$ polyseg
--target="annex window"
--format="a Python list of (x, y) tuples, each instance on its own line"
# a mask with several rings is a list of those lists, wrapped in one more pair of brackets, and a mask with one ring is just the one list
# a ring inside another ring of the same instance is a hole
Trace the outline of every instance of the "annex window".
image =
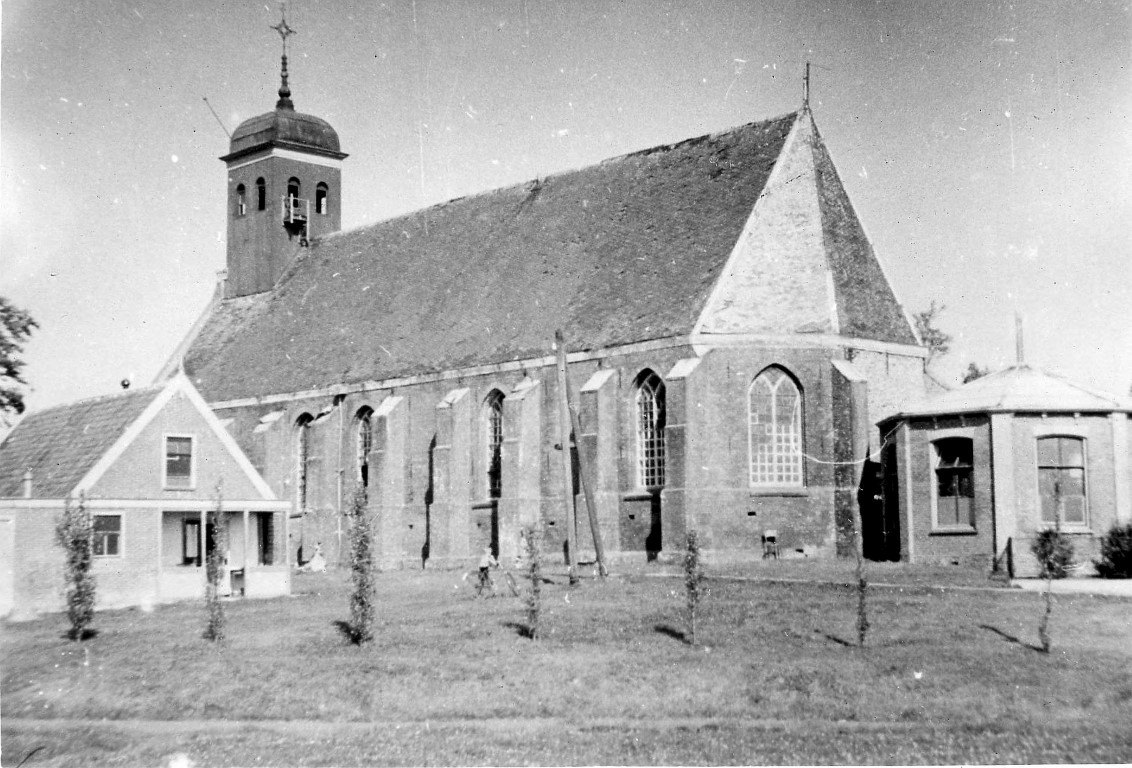
[(635, 398), (637, 450), (637, 486), (646, 489), (654, 489), (663, 487), (665, 483), (665, 441), (664, 430), (666, 423), (665, 388), (663, 380), (654, 372), (646, 370), (638, 376)]
[(266, 185), (263, 177), (259, 177), (256, 181), (257, 207), (257, 210), (262, 211), (266, 209)]
[(357, 412), (355, 423), (356, 427), (356, 467), (357, 473), (356, 478), (363, 488), (369, 487), (369, 457), (372, 450), (372, 422), (373, 410), (368, 407), (364, 407)]
[(934, 441), (936, 494), (935, 501), (935, 525), (941, 528), (974, 528), (973, 440), (963, 437), (952, 437)]
[(770, 367), (755, 377), (748, 390), (749, 483), (754, 487), (800, 486), (804, 484), (802, 453), (803, 408), (801, 391), (792, 377), (782, 368)]
[(484, 449), (488, 496), (492, 499), (500, 498), (502, 491), (502, 455), (503, 433), (503, 408), (504, 394), (498, 390), (492, 390), (484, 400), (483, 409), (483, 425), (485, 438)]
[(310, 414), (304, 413), (296, 421), (295, 449), (296, 461), (296, 501), (299, 511), (304, 513), (307, 509), (310, 456), (310, 426), (313, 419)]
[(1040, 437), (1037, 441), (1038, 480), (1041, 507), (1041, 519), (1044, 523), (1083, 526), (1088, 525), (1087, 516), (1085, 460), (1085, 441), (1081, 438), (1069, 436)]
[(244, 216), (247, 211), (246, 190), (245, 185), (241, 183), (236, 187), (236, 201), (235, 216)]
[(166, 488), (190, 488), (194, 487), (193, 440), (192, 436), (166, 436), (165, 441), (165, 480), (164, 484)]
[(316, 193), (315, 202), (316, 214), (325, 215), (329, 213), (329, 198), (328, 200), (329, 190), (328, 185), (324, 182), (320, 182), (316, 187)]
[(95, 557), (108, 557), (120, 555), (121, 521), (121, 515), (115, 514), (95, 514), (93, 518), (93, 529), (92, 552)]

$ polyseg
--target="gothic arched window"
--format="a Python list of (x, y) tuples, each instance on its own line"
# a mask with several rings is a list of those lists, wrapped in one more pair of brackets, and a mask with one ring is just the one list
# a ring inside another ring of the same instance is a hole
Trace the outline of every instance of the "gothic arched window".
[(372, 449), (372, 422), (373, 410), (368, 407), (362, 407), (357, 413), (355, 421), (356, 435), (356, 461), (357, 479), (363, 488), (369, 487), (369, 456)]
[(665, 386), (662, 379), (649, 369), (638, 374), (635, 396), (637, 451), (637, 484), (639, 488), (650, 489), (662, 488), (665, 483), (665, 441), (664, 430), (666, 422)]
[(750, 385), (748, 393), (749, 481), (751, 486), (799, 486), (804, 485), (802, 455), (802, 430), (803, 420), (801, 391), (794, 379), (782, 368), (771, 366), (758, 375)]
[(485, 398), (482, 408), (482, 418), (484, 438), (484, 459), (486, 471), (488, 497), (492, 499), (500, 498), (502, 491), (502, 459), (501, 452), (503, 441), (503, 408), (504, 394), (495, 388)]

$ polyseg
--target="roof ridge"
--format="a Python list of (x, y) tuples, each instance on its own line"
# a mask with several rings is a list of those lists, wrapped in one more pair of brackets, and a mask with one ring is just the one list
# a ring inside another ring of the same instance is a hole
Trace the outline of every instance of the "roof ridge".
[(681, 147), (733, 134), (752, 126), (761, 126), (796, 118), (802, 113), (800, 108), (768, 119), (751, 121), (722, 130), (687, 138), (676, 142), (655, 145), (602, 159), (596, 162), (559, 171), (508, 185), (493, 188), (451, 198), (425, 207), (358, 225), (349, 229), (344, 229), (316, 238), (312, 243), (312, 247), (328, 240), (367, 230), (372, 227), (410, 218), (449, 206), (454, 203), (467, 200), (475, 200), (502, 193), (525, 190), (529, 192), (539, 188), (549, 180), (567, 176), (637, 156), (675, 150)]

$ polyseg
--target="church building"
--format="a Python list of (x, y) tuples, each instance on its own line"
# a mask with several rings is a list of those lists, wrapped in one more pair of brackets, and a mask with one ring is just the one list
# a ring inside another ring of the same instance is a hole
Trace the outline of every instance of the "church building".
[[(364, 487), (382, 568), (462, 564), (489, 546), (504, 559), (516, 555), (523, 528), (541, 526), (546, 552), (562, 553), (567, 540), (566, 489), (590, 486), (603, 547), (614, 558), (667, 556), (682, 551), (686, 531), (696, 529), (709, 556), (761, 555), (768, 534), (782, 555), (832, 556), (850, 546), (861, 468), (880, 419), (925, 396), (924, 350), (865, 233), (807, 105), (795, 112), (431, 207), (345, 232), (340, 231), (344, 153), (329, 123), (295, 110), (283, 58), (283, 82), (275, 109), (246, 121), (233, 133), (227, 155), (227, 271), (212, 302), (164, 369), (168, 377), (183, 369), (278, 496), (295, 502), (290, 558), (320, 548), (332, 564), (345, 559), (352, 496)], [(559, 330), (566, 340), (568, 395), (580, 414), (576, 444), (560, 427), (554, 339)], [(591, 556), (595, 546), (583, 511), (576, 529), (579, 557)], [(580, 460), (568, 485), (560, 452), (574, 444)]]

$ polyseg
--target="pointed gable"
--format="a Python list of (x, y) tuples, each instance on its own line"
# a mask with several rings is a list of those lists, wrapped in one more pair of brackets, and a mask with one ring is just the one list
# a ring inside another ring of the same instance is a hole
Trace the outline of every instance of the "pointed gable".
[(24, 473), (30, 469), (33, 477), (33, 495), (38, 498), (62, 498), (66, 496), (162, 391), (160, 386), (68, 404), (29, 414), (16, 426), (0, 446), (0, 499), (23, 496), (22, 484)]
[(811, 333), (835, 334), (901, 344), (919, 343), (886, 278), (848, 198), (828, 152), (808, 113), (802, 114), (794, 126), (773, 173), (748, 220), (696, 329), (705, 334), (778, 334)]

